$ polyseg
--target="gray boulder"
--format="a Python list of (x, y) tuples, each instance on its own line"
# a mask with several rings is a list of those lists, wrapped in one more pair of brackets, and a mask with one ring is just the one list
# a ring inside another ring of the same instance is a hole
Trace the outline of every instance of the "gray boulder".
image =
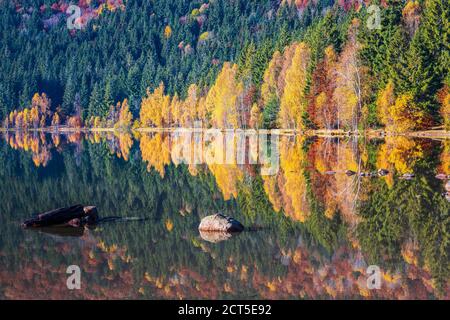
[(231, 217), (226, 216), (222, 214), (216, 214), (203, 218), (199, 226), (199, 231), (214, 232), (240, 232), (244, 230), (244, 226), (238, 221)]

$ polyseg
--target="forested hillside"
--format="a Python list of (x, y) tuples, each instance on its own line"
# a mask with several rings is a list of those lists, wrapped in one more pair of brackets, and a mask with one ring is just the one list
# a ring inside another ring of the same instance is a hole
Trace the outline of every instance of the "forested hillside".
[[(61, 125), (121, 128), (163, 126), (167, 127), (192, 126), (194, 121), (200, 120), (207, 126), (225, 128), (358, 129), (384, 127), (390, 131), (410, 131), (444, 124), (448, 126), (450, 108), (449, 81), (449, 0), (387, 1), (332, 1), (211, 0), (195, 1), (182, 0), (164, 1), (77, 1), (83, 15), (77, 21), (82, 29), (67, 29), (68, 3), (30, 0), (25, 1), (1, 1), (0, 115), (4, 120), (4, 126), (22, 129)], [(379, 9), (380, 24), (373, 26), (374, 12), (368, 9), (372, 3)]]

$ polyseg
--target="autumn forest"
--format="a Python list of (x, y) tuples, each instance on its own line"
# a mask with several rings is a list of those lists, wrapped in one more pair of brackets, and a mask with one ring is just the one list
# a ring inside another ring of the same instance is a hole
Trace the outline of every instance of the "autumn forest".
[[(446, 1), (428, 0), (424, 1), (387, 1), (379, 4), (381, 21), (379, 27), (373, 27), (366, 21), (373, 18), (367, 9), (368, 3), (309, 3), (284, 1), (279, 5), (256, 5), (255, 1), (216, 1), (209, 3), (175, 1), (176, 10), (164, 4), (112, 1), (98, 3), (100, 9), (92, 11), (94, 4), (81, 3), (91, 18), (83, 20), (82, 29), (61, 31), (58, 23), (47, 24), (45, 18), (52, 19), (64, 8), (44, 4), (40, 7), (2, 4), (3, 23), (13, 24), (3, 28), (2, 65), (0, 111), (5, 129), (70, 128), (113, 128), (117, 129), (193, 127), (196, 121), (201, 121), (203, 127), (223, 128), (290, 129), (301, 131), (319, 129), (351, 131), (382, 128), (386, 131), (398, 133), (449, 126), (449, 59), (448, 24), (449, 10)], [(61, 70), (49, 74), (50, 51), (54, 61), (60, 61)], [(23, 59), (13, 52), (19, 48), (25, 48), (32, 59)], [(126, 46), (121, 35), (125, 27), (131, 38)], [(168, 11), (164, 26), (155, 25)], [(239, 41), (227, 42), (238, 33)], [(106, 42), (111, 36), (119, 41)], [(241, 32), (245, 27), (255, 32)], [(67, 53), (59, 47), (68, 45)], [(48, 88), (61, 88), (57, 93)], [(164, 74), (170, 69), (174, 76)], [(253, 19), (257, 13), (262, 19)], [(146, 14), (150, 21), (143, 21)], [(149, 46), (145, 39), (152, 39)]]
[[(450, 79), (450, 0), (0, 0), (0, 289), (0, 299), (376, 299), (450, 300)], [(100, 220), (95, 224), (21, 229), (20, 224), (32, 215), (78, 204), (97, 207)], [(235, 219), (245, 226), (243, 233), (205, 232), (198, 225), (207, 217), (219, 213)], [(78, 265), (82, 271), (82, 289), (67, 290), (67, 265)], [(373, 289), (367, 279), (369, 266), (379, 267), (379, 286)]]

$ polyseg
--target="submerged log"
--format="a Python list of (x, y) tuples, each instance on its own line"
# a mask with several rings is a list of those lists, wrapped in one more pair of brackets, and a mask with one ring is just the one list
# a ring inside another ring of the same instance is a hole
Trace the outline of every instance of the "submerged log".
[(35, 227), (45, 227), (59, 225), (68, 225), (78, 227), (84, 224), (92, 224), (98, 221), (98, 215), (96, 207), (91, 206), (87, 207), (80, 205), (75, 205), (70, 207), (62, 208), (57, 209), (39, 214), (31, 219), (27, 220), (22, 223), (22, 227), (26, 228)]

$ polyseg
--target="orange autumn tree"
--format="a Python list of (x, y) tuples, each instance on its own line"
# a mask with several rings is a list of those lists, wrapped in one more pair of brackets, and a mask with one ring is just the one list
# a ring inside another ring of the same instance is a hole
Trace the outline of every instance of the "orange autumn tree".
[(332, 129), (336, 121), (336, 107), (333, 99), (334, 83), (335, 74), (334, 76), (335, 65), (337, 60), (337, 56), (334, 50), (333, 46), (329, 45), (325, 50), (323, 60), (319, 62), (314, 71), (312, 77), (312, 84), (310, 102), (308, 109), (309, 116), (318, 128)]
[(307, 83), (307, 74), (311, 52), (306, 43), (303, 42), (298, 44), (297, 43), (291, 65), (287, 71), (285, 80), (286, 84), (280, 103), (279, 121), (281, 128), (299, 128), (304, 129), (302, 118), (303, 113), (306, 111), (306, 102), (305, 91)]
[(141, 103), (140, 116), (140, 121), (142, 126), (147, 127), (162, 127), (168, 124), (168, 112), (170, 105), (170, 97), (164, 94), (164, 84), (161, 82), (158, 88), (157, 88), (152, 92), (147, 88), (147, 96), (143, 99)]
[(50, 110), (50, 100), (45, 93), (39, 94), (35, 93), (31, 101), (31, 106), (18, 111), (16, 110), (12, 111), (7, 118), (6, 127), (14, 126), (18, 129), (27, 129), (32, 128), (36, 129), (40, 126), (42, 128), (46, 126), (47, 122), (47, 117), (51, 117), (52, 113)]
[(410, 37), (412, 38), (419, 26), (420, 22), (421, 8), (419, 2), (414, 0), (409, 0), (405, 6), (402, 11), (403, 22)]

